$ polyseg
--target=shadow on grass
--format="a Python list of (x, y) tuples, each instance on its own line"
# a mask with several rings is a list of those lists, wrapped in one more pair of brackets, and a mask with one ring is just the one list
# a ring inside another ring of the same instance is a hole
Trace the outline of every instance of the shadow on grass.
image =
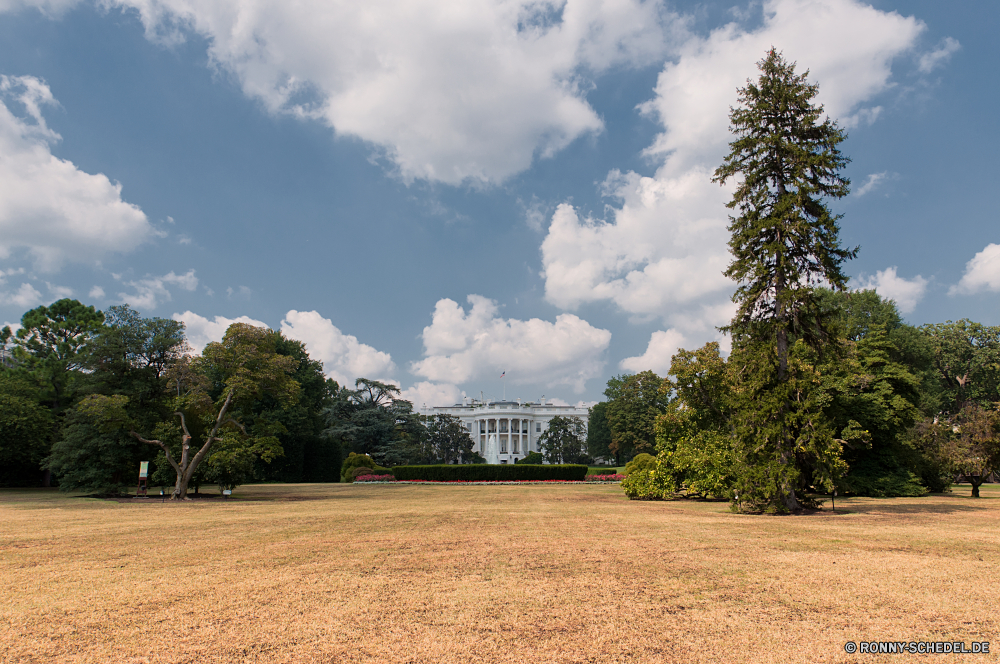
[[(963, 502), (912, 502), (903, 503), (898, 499), (889, 498), (881, 499), (877, 502), (851, 503), (845, 507), (844, 511), (856, 514), (895, 514), (904, 515), (927, 514), (943, 514), (966, 513), (980, 510), (993, 506), (989, 505)], [(838, 507), (837, 514), (842, 511)]]

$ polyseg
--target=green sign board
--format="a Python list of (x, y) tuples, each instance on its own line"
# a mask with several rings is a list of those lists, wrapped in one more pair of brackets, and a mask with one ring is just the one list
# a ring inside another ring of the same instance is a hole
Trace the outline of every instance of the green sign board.
[(149, 461), (141, 461), (140, 464), (139, 479), (147, 478), (148, 474), (148, 469)]

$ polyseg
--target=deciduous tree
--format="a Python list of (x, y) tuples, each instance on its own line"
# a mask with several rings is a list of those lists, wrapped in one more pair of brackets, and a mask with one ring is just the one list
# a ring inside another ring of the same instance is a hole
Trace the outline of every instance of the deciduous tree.
[(552, 464), (575, 463), (586, 461), (586, 456), (584, 449), (586, 434), (586, 428), (581, 419), (574, 416), (569, 417), (555, 416), (549, 422), (547, 428), (538, 439), (538, 443), (545, 460)]

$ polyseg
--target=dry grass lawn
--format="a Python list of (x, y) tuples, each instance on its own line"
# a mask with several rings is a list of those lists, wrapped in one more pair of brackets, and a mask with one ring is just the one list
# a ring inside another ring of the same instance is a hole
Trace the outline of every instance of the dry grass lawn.
[[(756, 662), (997, 661), (1000, 643), (997, 591), (1000, 566), (1000, 486), (985, 485), (983, 499), (971, 500), (964, 486), (951, 495), (912, 499), (858, 499), (838, 501), (838, 513), (787, 517), (740, 517), (718, 502), (629, 503), (616, 485), (450, 486), (271, 485), (240, 487), (237, 500), (176, 504), (137, 500), (123, 503), (68, 496), (45, 490), (0, 490), (0, 662)], [(991, 641), (991, 655), (847, 655), (843, 646), (848, 640)]]

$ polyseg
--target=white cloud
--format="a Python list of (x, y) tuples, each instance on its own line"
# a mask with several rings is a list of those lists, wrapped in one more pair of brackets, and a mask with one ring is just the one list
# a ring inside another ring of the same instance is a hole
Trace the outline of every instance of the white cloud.
[(934, 50), (924, 54), (919, 58), (918, 65), (919, 71), (926, 74), (930, 73), (939, 67), (944, 66), (953, 54), (958, 51), (961, 47), (960, 43), (955, 39), (951, 37), (945, 37)]
[(303, 341), (311, 358), (322, 361), (327, 376), (334, 379), (342, 386), (353, 387), (356, 379), (361, 377), (385, 381), (391, 381), (396, 369), (390, 355), (358, 341), (356, 336), (345, 334), (328, 319), (313, 311), (301, 312), (290, 309), (281, 324), (281, 331), (287, 337)]
[(0, 304), (6, 304), (13, 305), (24, 308), (28, 308), (40, 304), (43, 299), (40, 292), (28, 283), (22, 283), (20, 287), (15, 291), (11, 292), (0, 292)]
[(420, 381), (401, 392), (401, 398), (413, 403), (415, 411), (419, 412), (424, 404), (429, 407), (438, 406), (450, 406), (457, 403), (461, 403), (465, 393), (452, 383), (436, 383), (428, 381)]
[(143, 279), (123, 282), (124, 285), (136, 289), (133, 294), (121, 293), (117, 294), (124, 301), (135, 307), (147, 309), (154, 309), (160, 301), (171, 301), (172, 297), (167, 285), (172, 285), (188, 291), (194, 291), (199, 284), (193, 268), (186, 273), (179, 276), (172, 271), (166, 275), (155, 277), (147, 277)]
[(88, 293), (89, 297), (95, 299), (105, 299), (105, 292), (103, 288), (97, 285), (95, 285)]
[(619, 363), (621, 368), (634, 373), (650, 370), (661, 376), (668, 375), (673, 355), (687, 343), (685, 336), (674, 328), (664, 331), (657, 331), (652, 334), (645, 353), (640, 356), (626, 358)]
[(340, 134), (356, 136), (375, 145), (405, 179), (418, 178), (446, 182), (499, 181), (528, 167), (535, 156), (549, 156), (581, 135), (602, 130), (602, 121), (585, 99), (594, 74), (616, 66), (639, 66), (655, 62), (665, 53), (664, 23), (670, 20), (658, 0), (469, 0), (457, 3), (434, 0), (300, 0), (104, 0), (108, 5), (138, 10), (150, 38), (173, 43), (192, 32), (207, 40), (211, 63), (234, 74), (246, 95), (260, 100), (269, 111), (318, 120)]
[[(28, 76), (14, 77), (0, 76), (0, 258), (7, 258), (15, 248), (26, 248), (40, 270), (52, 272), (68, 261), (90, 262), (110, 253), (129, 251), (155, 235), (144, 213), (136, 206), (121, 200), (121, 184), (111, 182), (104, 174), (93, 175), (83, 172), (70, 162), (53, 156), (50, 145), (60, 140), (60, 136), (48, 127), (40, 109), (57, 104), (48, 86), (37, 78)], [(12, 106), (23, 108), (23, 116), (15, 115)]]
[(71, 288), (54, 284), (45, 281), (48, 290), (51, 296), (57, 299), (68, 298), (72, 297), (74, 292)]
[(221, 341), (226, 331), (231, 324), (239, 322), (259, 327), (268, 327), (265, 323), (245, 316), (230, 319), (222, 316), (215, 316), (212, 320), (189, 311), (182, 313), (174, 313), (171, 319), (185, 323), (187, 341), (196, 352), (201, 352), (208, 343)]
[(57, 17), (64, 13), (67, 10), (79, 4), (80, 0), (0, 0), (0, 13), (14, 12), (30, 8), (36, 9), (45, 15)]
[(607, 221), (582, 218), (569, 203), (557, 207), (542, 247), (546, 299), (558, 306), (571, 310), (587, 302), (608, 301), (640, 320), (659, 317), (670, 327), (695, 342), (716, 337), (715, 327), (728, 321), (734, 309), (729, 299), (734, 285), (721, 274), (729, 262), (726, 204), (733, 188), (714, 185), (709, 180), (728, 149), (728, 108), (737, 104), (736, 89), (760, 74), (754, 65), (776, 44), (787, 59), (798, 62), (798, 71), (810, 70), (810, 80), (820, 84), (819, 100), (832, 118), (855, 114), (859, 120), (874, 117), (875, 110), (858, 108), (891, 85), (891, 60), (910, 49), (924, 27), (919, 21), (875, 9), (855, 0), (769, 0), (763, 4), (764, 22), (750, 32), (734, 23), (715, 30), (708, 37), (691, 36), (659, 75), (655, 97), (639, 108), (662, 123), (663, 131), (645, 152), (664, 161), (653, 177), (612, 172), (603, 188), (622, 202)]
[(570, 386), (577, 392), (583, 391), (586, 381), (600, 374), (605, 363), (603, 357), (612, 337), (609, 331), (596, 328), (573, 314), (560, 314), (553, 323), (538, 319), (522, 320), (499, 318), (497, 303), (480, 295), (469, 295), (467, 299), (471, 306), (468, 312), (453, 300), (443, 299), (437, 302), (430, 326), (425, 327), (422, 334), (425, 358), (412, 364), (411, 372), (431, 381), (456, 384), (492, 376), (498, 378), (506, 370), (508, 382), (515, 384), (541, 384), (547, 386)]
[(863, 196), (881, 186), (885, 181), (898, 179), (898, 174), (884, 171), (880, 173), (869, 174), (863, 185), (854, 192), (855, 196), (859, 197)]
[(959, 283), (951, 287), (949, 291), (949, 295), (964, 294), (971, 294), (985, 290), (994, 291), (1000, 291), (1000, 244), (991, 243), (973, 257), (966, 265), (965, 272)]
[(895, 301), (900, 312), (904, 314), (912, 312), (924, 295), (926, 291), (928, 280), (919, 275), (911, 279), (907, 279), (897, 276), (897, 267), (893, 266), (881, 271), (877, 271), (876, 275), (867, 279), (858, 281), (858, 287), (862, 289), (874, 289), (881, 296)]
[(229, 286), (226, 291), (228, 299), (232, 300), (233, 298), (249, 301), (251, 298), (253, 290), (246, 286), (242, 285), (235, 289)]

